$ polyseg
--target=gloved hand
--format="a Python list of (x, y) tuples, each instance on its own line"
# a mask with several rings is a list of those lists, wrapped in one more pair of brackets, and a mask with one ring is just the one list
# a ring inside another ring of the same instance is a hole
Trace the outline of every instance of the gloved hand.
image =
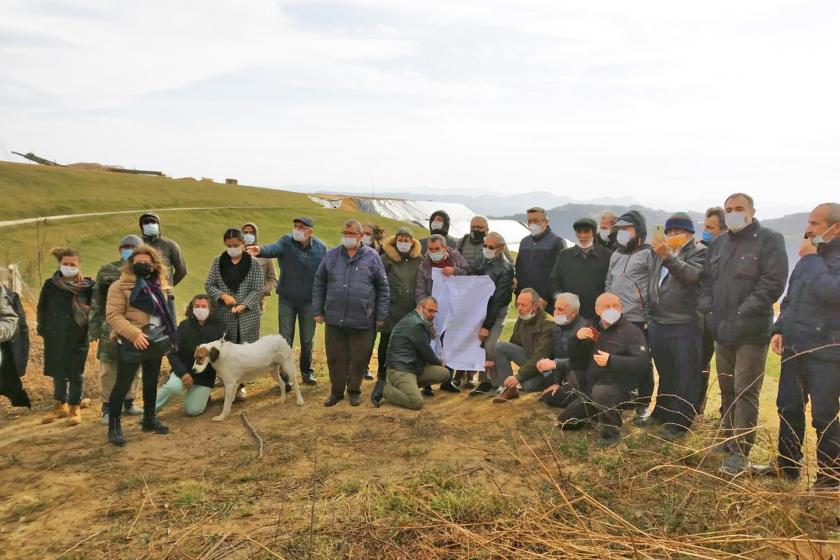
[(378, 408), (380, 405), (384, 395), (385, 379), (377, 379), (374, 386), (373, 390), (371, 394), (371, 401), (374, 406)]

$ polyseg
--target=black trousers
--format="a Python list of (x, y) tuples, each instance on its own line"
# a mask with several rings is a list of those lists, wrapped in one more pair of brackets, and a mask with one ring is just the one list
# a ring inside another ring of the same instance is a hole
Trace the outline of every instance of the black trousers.
[[(655, 384), (653, 369), (653, 363), (649, 360), (644, 368), (639, 372), (637, 388), (638, 392), (638, 397), (635, 403), (638, 406), (642, 406), (646, 407), (650, 404)], [(644, 333), (647, 341), (649, 335), (644, 322), (634, 322)]]
[(375, 335), (375, 328), (356, 329), (326, 324), (325, 333), (325, 344), (332, 394), (343, 395), (345, 390), (350, 394), (360, 394), (364, 373), (369, 363), (372, 351), (371, 337)]
[(673, 428), (686, 431), (695, 418), (701, 381), (702, 335), (699, 324), (671, 324), (665, 325), (652, 322), (649, 327), (649, 343), (659, 376), (659, 385), (655, 409), (652, 415)]
[[(115, 417), (120, 417), (123, 409), (122, 404), (129, 390), (137, 370), (138, 364), (120, 360), (117, 365), (116, 381), (109, 398), (109, 414)], [(148, 419), (154, 418), (157, 386), (161, 366), (162, 358), (141, 362), (142, 370), (142, 389), (144, 417)]]
[(379, 336), (379, 343), (377, 352), (378, 358), (378, 366), (377, 379), (382, 380), (386, 380), (386, 371), (387, 349), (390, 338), (390, 333), (381, 332)]
[(581, 393), (558, 415), (558, 421), (562, 423), (596, 417), (598, 421), (608, 426), (620, 427), (622, 423), (620, 405), (626, 400), (629, 390), (618, 383), (607, 380), (598, 380), (582, 394)]

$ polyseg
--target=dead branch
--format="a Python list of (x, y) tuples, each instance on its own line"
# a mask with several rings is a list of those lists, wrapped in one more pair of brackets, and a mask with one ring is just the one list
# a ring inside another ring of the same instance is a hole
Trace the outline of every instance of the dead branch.
[(262, 460), (264, 449), (264, 440), (250, 422), (247, 416), (247, 412), (241, 412), (241, 418), (243, 422), (254, 437), (258, 444), (259, 448), (258, 459)]

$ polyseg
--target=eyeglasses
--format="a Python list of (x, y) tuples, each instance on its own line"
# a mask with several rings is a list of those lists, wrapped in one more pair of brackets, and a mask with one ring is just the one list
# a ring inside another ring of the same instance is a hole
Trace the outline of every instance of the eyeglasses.
[(421, 305), (421, 309), (422, 309), (428, 313), (435, 314), (438, 312), (437, 308), (430, 308), (422, 306)]

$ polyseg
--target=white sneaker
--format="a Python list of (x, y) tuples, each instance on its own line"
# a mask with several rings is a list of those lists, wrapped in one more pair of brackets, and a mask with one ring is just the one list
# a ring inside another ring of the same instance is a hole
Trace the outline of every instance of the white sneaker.
[(246, 400), (247, 398), (247, 393), (245, 388), (244, 387), (240, 387), (237, 391), (236, 396), (235, 394), (234, 402), (241, 402)]
[(139, 416), (144, 414), (144, 411), (136, 406), (132, 404), (133, 405), (129, 408), (124, 410), (124, 413), (131, 416)]
[(108, 413), (104, 413), (101, 418), (99, 423), (104, 426), (108, 426), (109, 422), (109, 415)]

